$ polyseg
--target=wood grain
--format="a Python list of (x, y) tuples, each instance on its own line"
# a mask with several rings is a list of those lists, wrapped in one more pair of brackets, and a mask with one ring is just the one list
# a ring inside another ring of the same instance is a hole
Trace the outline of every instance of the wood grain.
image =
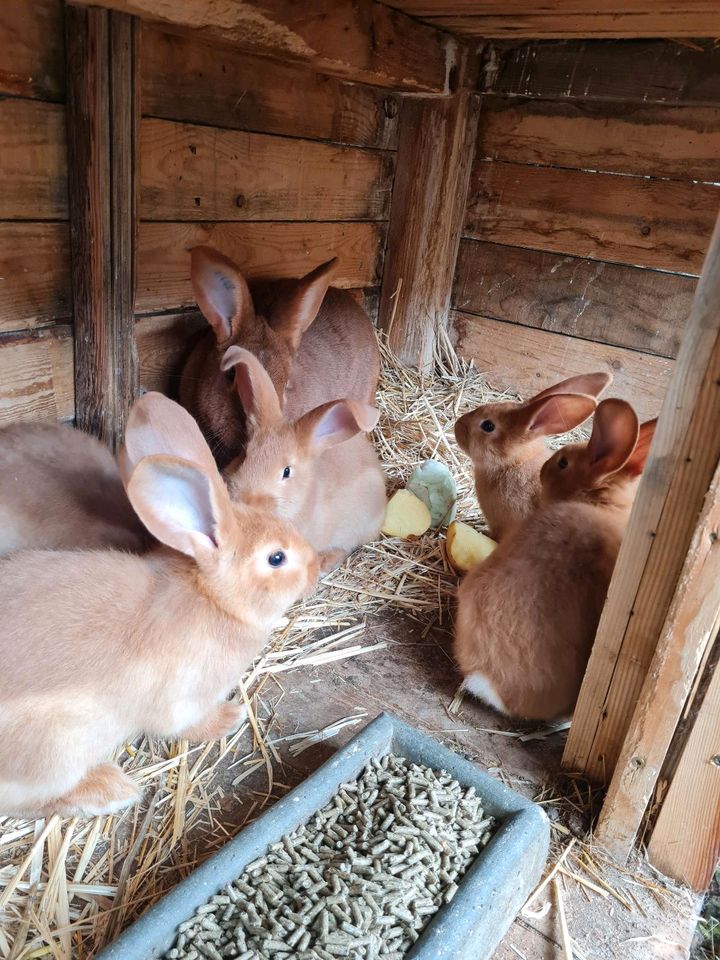
[[(689, 546), (682, 573), (645, 680), (604, 803), (594, 838), (618, 860), (624, 861), (630, 853), (637, 832), (657, 784), (669, 748), (702, 662), (720, 627), (720, 466), (716, 471)], [(673, 827), (674, 837), (685, 836), (688, 831), (685, 820), (691, 808), (684, 806)], [(684, 844), (681, 856), (668, 851), (675, 868), (670, 873), (683, 880), (678, 864), (689, 854)], [(706, 834), (702, 838), (704, 845), (709, 841)]]
[(136, 310), (141, 314), (195, 305), (189, 274), (190, 263), (189, 250), (199, 244), (210, 244), (234, 260), (250, 278), (263, 278), (303, 275), (333, 256), (340, 258), (338, 273), (332, 282), (340, 287), (365, 287), (377, 284), (385, 241), (385, 225), (370, 223), (140, 223)]
[(141, 217), (148, 220), (341, 220), (387, 219), (392, 181), (393, 158), (391, 154), (315, 142), (150, 119), (141, 122)]
[(453, 306), (462, 311), (593, 340), (668, 357), (676, 355), (696, 284), (694, 278), (527, 249), (464, 239), (460, 245), (453, 295)]
[(142, 109), (144, 114), (167, 119), (288, 136), (328, 140), (346, 144), (391, 149), (397, 145), (398, 98), (389, 92), (320, 75), (302, 64), (273, 61), (245, 54), (232, 49), (165, 32), (146, 23), (142, 32)]
[(483, 103), (478, 138), (478, 158), (524, 163), (713, 182), (720, 182), (720, 113), (715, 107), (668, 107), (605, 103), (577, 103), (488, 98)]
[(689, 317), (648, 460), (621, 549), (565, 749), (563, 765), (594, 780), (607, 782), (613, 771), (672, 602), (702, 507), (720, 458), (720, 294), (720, 223), (719, 219)]
[(220, 4), (208, 4), (206, 0), (92, 0), (95, 5), (128, 13), (175, 28), (190, 28), (198, 39), (221, 41), (244, 51), (283, 60), (299, 60), (326, 74), (393, 89), (435, 93), (452, 92), (463, 79), (464, 51), (453, 37), (370, 0), (337, 0), (310, 11), (290, 0), (228, 0)]
[(716, 106), (720, 103), (720, 48), (711, 40), (694, 40), (691, 45), (668, 40), (629, 40), (622, 43), (608, 43), (595, 40), (565, 41), (538, 41), (517, 44), (509, 42), (494, 44), (486, 51), (482, 90), (503, 95), (567, 100), (632, 102), (644, 105), (653, 103)]
[(464, 235), (479, 239), (590, 258), (669, 270), (698, 275), (720, 202), (720, 187), (700, 184), (617, 176), (598, 173), (479, 161), (473, 167)]
[(473, 360), (492, 386), (527, 397), (564, 378), (596, 370), (606, 370), (614, 375), (613, 394), (632, 403), (642, 420), (656, 416), (660, 408), (670, 376), (674, 361), (553, 332), (523, 327), (456, 311), (451, 311), (451, 335), (459, 355)]
[(0, 142), (2, 146), (3, 183), (0, 192), (0, 219), (66, 219), (68, 215), (66, 166), (65, 109), (63, 105), (29, 100), (0, 99)]
[(64, 99), (65, 85), (63, 54), (63, 0), (33, 0), (32, 4), (24, 0), (4, 0), (0, 5), (0, 37), (2, 41), (2, 61), (0, 65), (0, 93), (47, 100), (60, 101)]
[(59, 319), (68, 319), (72, 312), (70, 284), (69, 229), (66, 223), (17, 223), (0, 221), (0, 332), (25, 329), (47, 325)]
[(381, 323), (388, 332), (391, 347), (402, 360), (414, 365), (429, 366), (432, 362), (437, 327), (446, 325), (451, 295), (453, 270), (457, 255), (479, 109), (479, 97), (463, 92), (444, 100), (407, 99), (403, 104), (400, 119), (400, 133), (380, 309)]
[(197, 336), (207, 330), (207, 322), (198, 310), (190, 312), (143, 317), (136, 322), (135, 328), (138, 356), (140, 387), (145, 390), (157, 390), (173, 398), (177, 398), (180, 376), (184, 363)]
[(72, 328), (59, 326), (48, 330), (39, 330), (20, 334), (0, 335), (0, 425), (22, 420), (57, 419), (70, 419), (74, 416), (73, 359)]

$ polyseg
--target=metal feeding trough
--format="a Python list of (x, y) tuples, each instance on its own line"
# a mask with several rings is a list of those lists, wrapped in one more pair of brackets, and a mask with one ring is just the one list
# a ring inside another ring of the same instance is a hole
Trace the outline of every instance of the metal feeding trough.
[(549, 848), (549, 822), (540, 807), (504, 786), (427, 735), (383, 712), (315, 772), (198, 868), (98, 955), (97, 960), (151, 960), (162, 956), (174, 943), (177, 927), (194, 914), (197, 908), (242, 874), (247, 865), (264, 855), (269, 845), (302, 825), (330, 801), (342, 783), (355, 780), (372, 759), (391, 753), (437, 770), (444, 770), (465, 788), (473, 787), (483, 800), (483, 809), (497, 821), (495, 833), (461, 880), (455, 898), (436, 912), (407, 956), (408, 960), (488, 960), (543, 871)]

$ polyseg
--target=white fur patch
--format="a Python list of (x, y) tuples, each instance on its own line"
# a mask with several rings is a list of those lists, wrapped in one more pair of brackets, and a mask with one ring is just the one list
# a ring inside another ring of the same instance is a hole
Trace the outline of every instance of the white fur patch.
[(484, 675), (480, 673), (474, 673), (467, 676), (463, 683), (463, 688), (468, 692), (499, 712), (506, 714), (507, 710), (489, 679)]

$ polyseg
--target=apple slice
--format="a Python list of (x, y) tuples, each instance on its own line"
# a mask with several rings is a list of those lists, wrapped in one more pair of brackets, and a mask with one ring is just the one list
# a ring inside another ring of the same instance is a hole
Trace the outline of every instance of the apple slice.
[(387, 504), (385, 516), (381, 529), (385, 535), (405, 538), (422, 536), (429, 528), (431, 523), (431, 514), (425, 503), (407, 489), (399, 489), (390, 499)]
[(496, 547), (497, 542), (463, 522), (455, 521), (448, 526), (446, 544), (448, 559), (455, 570), (462, 573), (466, 572), (486, 559)]

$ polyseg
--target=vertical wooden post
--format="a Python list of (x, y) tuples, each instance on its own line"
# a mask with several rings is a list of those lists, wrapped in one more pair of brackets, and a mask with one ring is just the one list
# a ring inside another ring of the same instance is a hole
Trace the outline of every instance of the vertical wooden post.
[(380, 306), (380, 323), (389, 334), (390, 346), (403, 361), (424, 368), (432, 363), (437, 328), (447, 322), (452, 285), (459, 245), (470, 173), (477, 133), (479, 98), (467, 90), (450, 97), (439, 99), (406, 98), (401, 107), (398, 150)]
[[(682, 585), (681, 574), (720, 455), (720, 225), (718, 219), (669, 387), (663, 404), (653, 445), (623, 542), (565, 750), (563, 765), (596, 780), (607, 782), (613, 772), (672, 603)], [(701, 641), (691, 633), (689, 644)]]
[(114, 449), (123, 436), (126, 416), (136, 392), (136, 360), (133, 324), (136, 258), (137, 204), (137, 150), (139, 121), (138, 44), (138, 19), (101, 9), (66, 6), (67, 106), (69, 193), (75, 345), (75, 387), (76, 421), (79, 427), (102, 438)]

